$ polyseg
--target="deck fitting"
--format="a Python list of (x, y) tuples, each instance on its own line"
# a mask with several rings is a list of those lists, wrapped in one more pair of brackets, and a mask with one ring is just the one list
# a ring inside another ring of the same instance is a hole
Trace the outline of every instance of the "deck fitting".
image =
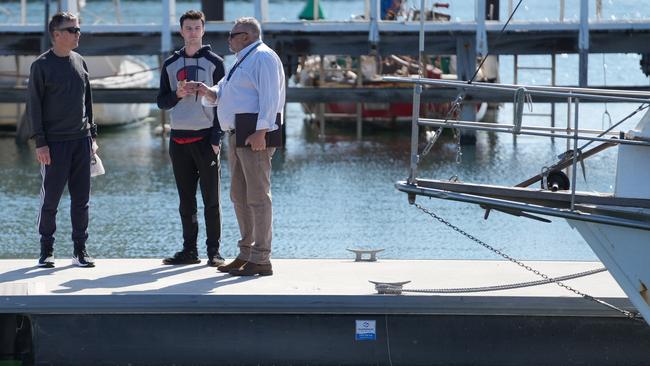
[(375, 290), (380, 294), (393, 294), (398, 295), (402, 294), (403, 286), (411, 282), (412, 281), (390, 282), (385, 282), (373, 281), (369, 280), (369, 282), (375, 285)]
[[(348, 251), (355, 253), (356, 257), (355, 258), (355, 262), (365, 261), (366, 262), (373, 262), (377, 261), (377, 259), (376, 254), (385, 250), (386, 249), (367, 249), (351, 248), (347, 248)], [(364, 253), (365, 254), (369, 255), (369, 257), (365, 259), (363, 257)]]

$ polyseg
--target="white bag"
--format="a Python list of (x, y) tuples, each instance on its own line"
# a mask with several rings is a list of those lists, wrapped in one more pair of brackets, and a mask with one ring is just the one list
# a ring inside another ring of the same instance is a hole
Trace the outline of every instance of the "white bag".
[(92, 177), (105, 174), (105, 170), (104, 168), (101, 160), (97, 154), (93, 154), (91, 158), (90, 172)]

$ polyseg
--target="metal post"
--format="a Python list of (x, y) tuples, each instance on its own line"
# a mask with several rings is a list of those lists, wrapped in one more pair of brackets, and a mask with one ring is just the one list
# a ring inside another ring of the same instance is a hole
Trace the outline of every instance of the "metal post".
[[(357, 139), (360, 140), (362, 139), (362, 132), (363, 114), (362, 116), (363, 110), (363, 102), (356, 102), (356, 112), (357, 134)], [(361, 88), (363, 83), (362, 76), (361, 57), (358, 57), (357, 68), (357, 73), (356, 86)]]
[(121, 5), (120, 0), (113, 0), (116, 17), (116, 20), (118, 24), (122, 23), (121, 9)]
[[(409, 176), (407, 182), (410, 184), (416, 184), (417, 167), (419, 160), (418, 150), (419, 134), (419, 125), (418, 125), (420, 113), (420, 95), (422, 91), (422, 85), (416, 83), (413, 87), (412, 118), (411, 143), (410, 163)], [(420, 0), (420, 21), (419, 44), (419, 54), (420, 76), (422, 78), (422, 59), (424, 52), (424, 22), (425, 0)]]
[(580, 20), (579, 41), (579, 87), (587, 87), (588, 83), (588, 67), (589, 45), (589, 18), (588, 0), (581, 0)]
[(21, 24), (23, 24), (23, 25), (27, 23), (26, 18), (27, 20), (26, 12), (27, 14), (27, 0), (21, 0)]
[[(476, 65), (476, 57), (475, 38), (470, 36), (471, 37), (457, 37), (457, 70), (458, 80), (469, 80), (475, 71)], [(472, 121), (476, 121), (476, 109), (474, 104), (469, 104), (464, 106), (461, 110), (460, 116), (462, 120)], [(461, 142), (464, 144), (474, 144), (476, 141), (476, 135), (475, 131), (461, 130)]]
[(560, 0), (560, 13), (559, 18), (560, 22), (564, 22), (565, 8), (565, 0)]
[(312, 0), (313, 2), (313, 20), (316, 21), (320, 19), (319, 8), (319, 1), (317, 0)]
[(514, 57), (513, 64), (513, 73), (514, 77), (513, 84), (517, 85), (518, 83), (518, 55), (516, 54), (512, 57)]
[[(320, 127), (320, 131), (319, 138), (325, 138), (325, 105), (321, 102), (318, 103), (317, 116)], [(320, 55), (319, 70), (319, 89), (323, 85), (325, 77), (324, 59), (324, 55)]]
[[(161, 129), (161, 136), (162, 140), (161, 143), (163, 147), (165, 146), (166, 134), (166, 133), (167, 111), (161, 109), (160, 119), (161, 125), (160, 123)], [(161, 69), (162, 71), (162, 67), (165, 57), (162, 55), (158, 55), (158, 63), (159, 69)]]
[(579, 98), (574, 98), (574, 116), (575, 114), (574, 123), (574, 137), (573, 139), (574, 143), (573, 152), (572, 180), (571, 186), (572, 190), (571, 199), (571, 211), (574, 211), (575, 207), (575, 198), (576, 186), (577, 170), (578, 132), (579, 128), (578, 124), (579, 114)]
[[(570, 136), (571, 130), (570, 132), (571, 126), (571, 104), (573, 103), (573, 99), (572, 97), (568, 97), (567, 102), (567, 125), (566, 134)], [(566, 138), (566, 151), (570, 150), (570, 139)], [(571, 172), (568, 167), (565, 169), (565, 173), (570, 177), (571, 177)]]
[[(552, 86), (556, 86), (556, 54), (552, 54), (551, 57), (552, 64), (551, 77), (552, 81), (551, 79)], [(555, 127), (555, 103), (551, 103), (551, 127)], [(554, 142), (554, 138), (551, 138), (551, 141)]]
[(255, 3), (255, 16), (257, 20), (261, 22), (265, 22), (268, 21), (268, 0), (256, 0)]
[[(518, 55), (514, 53), (513, 58), (513, 84), (517, 85), (518, 83)], [(513, 144), (516, 145), (517, 143), (517, 134), (513, 134)], [(516, 111), (515, 104), (513, 102), (513, 120), (514, 122)]]
[(425, 74), (424, 63), (423, 65), (425, 55), (424, 54), (424, 46), (425, 38), (424, 27), (425, 19), (424, 12), (426, 9), (425, 0), (421, 0), (420, 8), (419, 31), (419, 41), (418, 45), (419, 49), (418, 56), (419, 76), (424, 78)]
[(50, 15), (50, 10), (51, 0), (44, 0), (44, 27), (43, 36), (41, 40), (41, 53), (42, 53), (49, 49), (51, 44), (50, 35), (49, 31), (48, 26)]
[(368, 40), (371, 45), (371, 47), (375, 47), (379, 41), (379, 37), (378, 22), (381, 18), (381, 14), (380, 1), (378, 0), (370, 0), (370, 20), (369, 29)]
[(476, 33), (476, 53), (478, 57), (483, 57), (488, 54), (488, 49), (486, 29), (485, 23), (486, 13), (486, 0), (475, 0), (475, 4), (476, 8), (475, 11)]
[(161, 36), (161, 49), (160, 54), (166, 57), (172, 50), (171, 31), (172, 0), (162, 0), (162, 13)]

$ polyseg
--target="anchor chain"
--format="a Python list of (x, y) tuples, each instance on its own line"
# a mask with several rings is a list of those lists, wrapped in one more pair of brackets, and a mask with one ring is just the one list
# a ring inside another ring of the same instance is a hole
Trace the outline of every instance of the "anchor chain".
[(542, 278), (547, 281), (555, 284), (588, 300), (592, 301), (619, 312), (628, 318), (635, 320), (642, 320), (637, 317), (639, 313), (625, 310), (607, 302), (582, 292), (551, 277), (543, 273), (497, 249), (459, 228), (438, 215), (415, 202), (414, 206), (438, 221), (460, 234), (507, 260)]

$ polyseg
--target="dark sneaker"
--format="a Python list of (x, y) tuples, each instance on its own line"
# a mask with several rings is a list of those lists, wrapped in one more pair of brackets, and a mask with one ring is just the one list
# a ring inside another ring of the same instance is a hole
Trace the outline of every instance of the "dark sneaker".
[(51, 250), (41, 250), (41, 253), (38, 262), (37, 266), (41, 268), (53, 268), (54, 266), (54, 260), (53, 251)]
[(225, 259), (217, 252), (216, 254), (212, 255), (208, 255), (207, 265), (213, 267), (217, 267), (222, 265), (225, 263)]
[(176, 253), (171, 257), (163, 259), (163, 264), (168, 265), (178, 265), (193, 264), (197, 264), (201, 262), (198, 256), (197, 251), (183, 249), (185, 250), (180, 251)]
[(80, 251), (75, 250), (72, 261), (72, 264), (81, 267), (93, 267), (95, 266), (94, 261), (94, 259), (89, 255), (85, 249), (81, 250), (78, 250)]

